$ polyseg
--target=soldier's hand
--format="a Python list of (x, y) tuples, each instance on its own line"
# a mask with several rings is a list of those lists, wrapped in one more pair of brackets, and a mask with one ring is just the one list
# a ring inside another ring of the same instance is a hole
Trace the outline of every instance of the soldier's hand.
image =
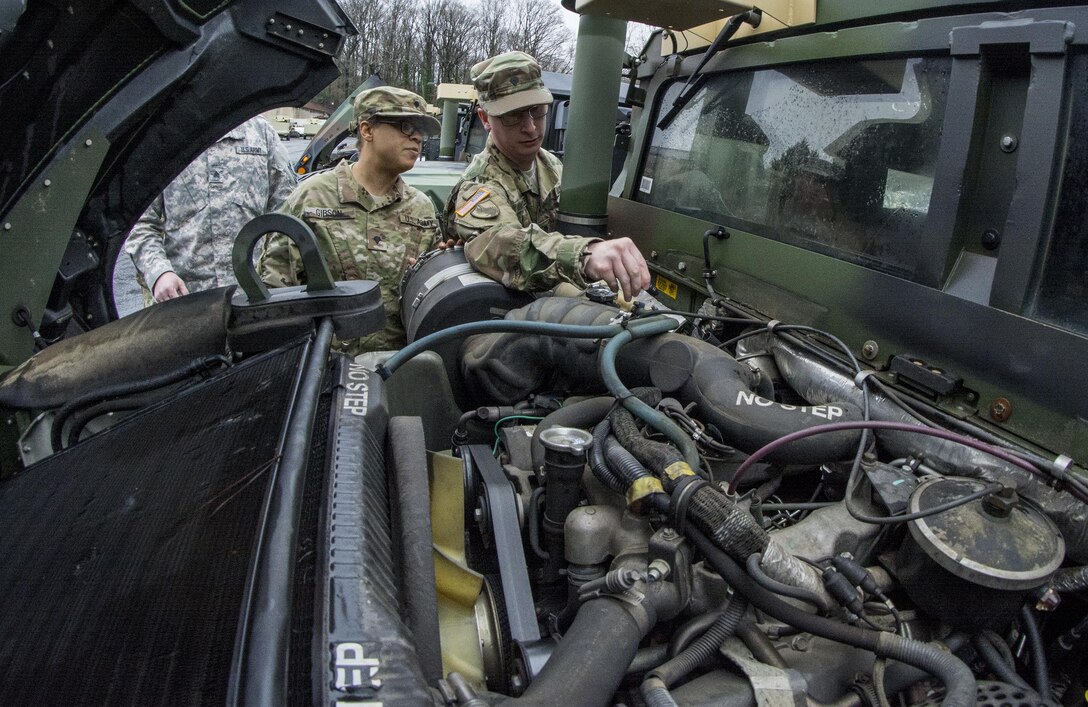
[(153, 286), (152, 293), (156, 303), (190, 294), (183, 280), (171, 271), (167, 271), (158, 278)]
[(587, 281), (604, 280), (612, 290), (622, 290), (624, 297), (629, 300), (633, 299), (639, 292), (649, 287), (650, 275), (645, 259), (631, 240), (627, 237), (591, 243), (587, 248), (587, 255), (584, 266), (584, 273)]
[(439, 241), (437, 244), (437, 248), (443, 250), (447, 249), (452, 248), (459, 245), (464, 246), (465, 241), (462, 239), (449, 238), (443, 241)]

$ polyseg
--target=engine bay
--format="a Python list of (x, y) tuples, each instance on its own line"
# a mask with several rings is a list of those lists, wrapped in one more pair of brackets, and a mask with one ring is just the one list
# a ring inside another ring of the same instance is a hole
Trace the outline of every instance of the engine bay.
[(830, 333), (753, 316), (735, 303), (710, 300), (697, 312), (676, 312), (645, 295), (630, 308), (570, 297), (543, 297), (508, 312), (504, 321), (455, 323), (399, 352), (376, 368), (392, 385), (398, 368), (424, 348), (458, 352), (457, 388), (477, 394), (473, 405), (443, 404), (434, 390), (434, 407), (462, 410), (447, 451), (431, 453), (431, 501), (446, 704), (489, 704), (512, 697), (535, 704), (763, 705), (776, 703), (861, 705), (932, 704), (1042, 704), (1074, 699), (1084, 690), (1085, 667), (1075, 647), (1088, 619), (1083, 601), (1087, 494), (1081, 480), (1061, 473), (1062, 459), (1050, 460), (941, 412), (895, 378), (863, 365)]

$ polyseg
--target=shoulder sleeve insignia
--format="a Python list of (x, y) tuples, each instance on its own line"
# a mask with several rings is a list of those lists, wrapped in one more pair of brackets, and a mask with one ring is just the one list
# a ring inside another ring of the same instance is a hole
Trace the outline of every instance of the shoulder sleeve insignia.
[(464, 217), (473, 211), (483, 201), (490, 197), (491, 192), (481, 187), (466, 201), (454, 211), (457, 216)]

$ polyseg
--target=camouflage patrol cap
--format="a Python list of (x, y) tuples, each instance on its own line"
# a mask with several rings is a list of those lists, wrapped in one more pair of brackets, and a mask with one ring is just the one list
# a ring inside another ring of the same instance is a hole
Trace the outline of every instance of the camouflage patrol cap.
[(407, 90), (390, 86), (382, 86), (360, 92), (354, 102), (354, 110), (350, 128), (353, 132), (358, 130), (359, 125), (364, 122), (370, 122), (374, 119), (408, 119), (417, 124), (428, 135), (437, 134), (441, 128), (439, 121), (426, 112), (426, 101), (419, 95)]
[(529, 55), (519, 51), (510, 51), (482, 61), (472, 67), (471, 76), (480, 104), (488, 115), (499, 116), (535, 105), (550, 104), (554, 98), (542, 81), (540, 65)]

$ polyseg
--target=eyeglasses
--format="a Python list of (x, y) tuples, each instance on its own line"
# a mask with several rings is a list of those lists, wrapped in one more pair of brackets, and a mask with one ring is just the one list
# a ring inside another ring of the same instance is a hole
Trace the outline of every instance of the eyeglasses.
[(403, 135), (410, 137), (417, 133), (424, 137), (426, 134), (425, 130), (417, 124), (408, 119), (403, 120), (375, 120), (370, 122), (374, 123), (390, 125), (398, 128)]
[(549, 107), (547, 104), (541, 104), (519, 111), (505, 114), (498, 117), (501, 123), (507, 127), (514, 127), (521, 124), (527, 116), (533, 120), (537, 120), (541, 119), (547, 115)]

